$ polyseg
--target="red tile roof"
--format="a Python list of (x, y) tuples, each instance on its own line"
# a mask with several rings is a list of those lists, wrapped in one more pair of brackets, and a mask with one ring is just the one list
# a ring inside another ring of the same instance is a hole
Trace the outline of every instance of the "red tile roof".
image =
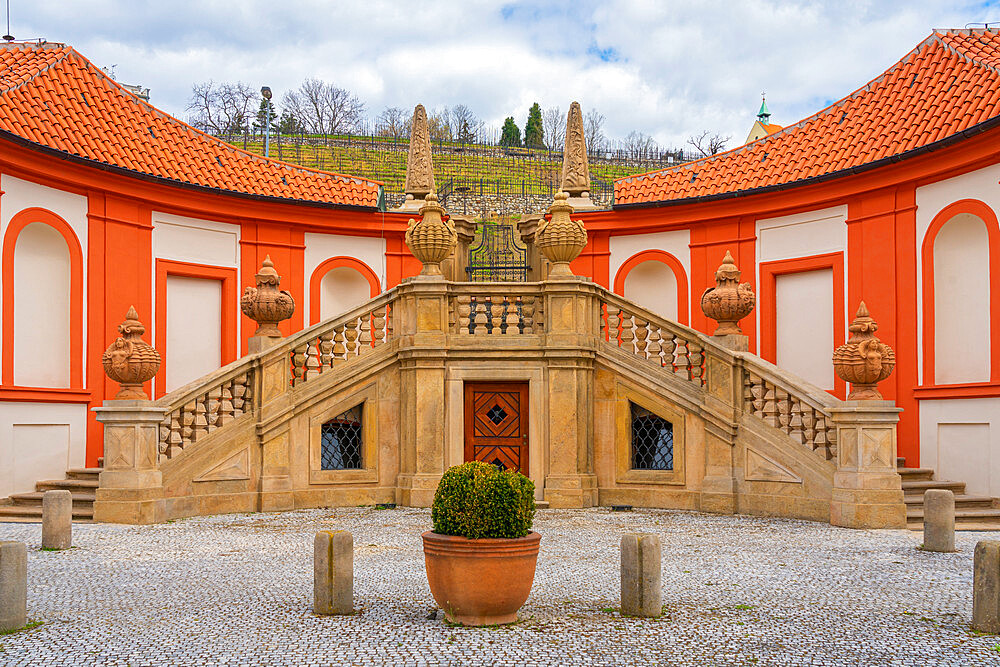
[(238, 194), (326, 204), (374, 207), (378, 204), (379, 182), (314, 170), (251, 154), (195, 129), (152, 106), (130, 93), (68, 45), (33, 44), (0, 44), (0, 129), (28, 142), (146, 176)]
[(935, 32), (891, 68), (859, 90), (794, 125), (730, 151), (660, 171), (619, 179), (615, 184), (615, 206), (684, 200), (693, 198), (731, 196), (763, 188), (796, 185), (903, 154), (950, 137), (1000, 116), (1000, 33), (981, 29)]

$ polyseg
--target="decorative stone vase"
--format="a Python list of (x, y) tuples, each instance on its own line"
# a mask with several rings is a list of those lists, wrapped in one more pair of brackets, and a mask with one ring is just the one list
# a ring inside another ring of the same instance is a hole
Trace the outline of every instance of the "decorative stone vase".
[(121, 385), (119, 392), (114, 396), (113, 400), (150, 400), (143, 388), (143, 384), (153, 378), (160, 368), (161, 360), (160, 353), (140, 337), (146, 332), (144, 326), (138, 319), (138, 314), (134, 307), (130, 307), (123, 323), (118, 326), (118, 330), (121, 335), (107, 348), (102, 357), (103, 368), (108, 377)]
[(552, 264), (549, 277), (565, 277), (573, 275), (568, 264), (577, 257), (587, 244), (587, 234), (583, 221), (571, 221), (572, 206), (567, 203), (568, 193), (558, 192), (555, 196), (555, 200), (548, 210), (550, 217), (540, 223), (535, 236), (535, 244)]
[(517, 610), (525, 603), (533, 584), (541, 535), (533, 531), (520, 538), (502, 538), (470, 539), (465, 537), (444, 535), (428, 531), (422, 534), (427, 576), (432, 594), (450, 622), (470, 626), (496, 625), (511, 623), (517, 621)]
[(260, 271), (255, 275), (256, 287), (247, 287), (240, 301), (242, 313), (259, 324), (254, 336), (281, 338), (281, 333), (277, 326), (278, 322), (285, 320), (291, 317), (295, 309), (294, 299), (288, 291), (278, 289), (280, 278), (268, 254), (263, 262)]
[(405, 235), (405, 241), (412, 253), (423, 265), (420, 276), (443, 276), (440, 264), (452, 254), (457, 242), (457, 234), (451, 223), (442, 217), (446, 210), (438, 204), (437, 197), (433, 192), (425, 196), (425, 204), (418, 210), (421, 216), (419, 220), (410, 219)]
[(862, 300), (855, 318), (849, 328), (851, 335), (847, 342), (837, 348), (833, 355), (833, 363), (836, 374), (845, 381), (851, 383), (851, 389), (847, 400), (879, 400), (883, 398), (877, 387), (877, 383), (888, 378), (894, 369), (895, 363), (894, 351), (875, 336), (878, 327)]
[(731, 254), (728, 250), (715, 275), (716, 287), (707, 289), (702, 295), (701, 306), (704, 314), (718, 323), (714, 336), (737, 335), (743, 334), (737, 322), (750, 314), (755, 306), (755, 295), (749, 283), (739, 283), (741, 272), (736, 265)]

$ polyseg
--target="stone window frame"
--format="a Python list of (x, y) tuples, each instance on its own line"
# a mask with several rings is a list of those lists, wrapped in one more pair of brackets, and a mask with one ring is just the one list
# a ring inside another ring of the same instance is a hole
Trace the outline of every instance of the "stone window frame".
[[(616, 467), (616, 482), (628, 484), (645, 484), (686, 485), (685, 436), (686, 426), (685, 413), (672, 405), (618, 382), (616, 389), (616, 437), (615, 441)], [(673, 470), (632, 469), (632, 412), (631, 407), (633, 403), (670, 422), (673, 427)]]
[[(375, 417), (378, 408), (377, 391), (377, 382), (372, 382), (355, 392), (327, 403), (325, 407), (311, 415), (309, 421), (309, 484), (350, 484), (378, 482), (378, 421)], [(322, 424), (359, 405), (362, 405), (362, 469), (327, 470), (322, 470)]]

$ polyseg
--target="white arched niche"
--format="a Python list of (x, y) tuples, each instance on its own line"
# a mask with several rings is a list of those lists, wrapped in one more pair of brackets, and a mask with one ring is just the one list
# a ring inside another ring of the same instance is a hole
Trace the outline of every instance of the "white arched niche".
[(656, 260), (647, 260), (638, 264), (630, 270), (625, 279), (623, 291), (626, 298), (671, 321), (678, 321), (678, 291), (677, 280), (672, 269), (664, 263)]
[(320, 319), (325, 320), (340, 315), (368, 301), (371, 297), (371, 287), (368, 280), (358, 270), (348, 267), (337, 267), (329, 270), (324, 274), (320, 284)]

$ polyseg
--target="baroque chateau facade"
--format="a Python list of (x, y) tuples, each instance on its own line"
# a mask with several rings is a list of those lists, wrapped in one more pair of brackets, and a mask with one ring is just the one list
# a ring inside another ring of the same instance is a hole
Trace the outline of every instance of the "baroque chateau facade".
[[(984, 30), (935, 32), (880, 76), (820, 112), (724, 154), (616, 182), (613, 209), (597, 211), (575, 196), (573, 217), (586, 227), (586, 245), (569, 269), (665, 319), (710, 335), (715, 329), (699, 305), (728, 251), (758, 297), (757, 308), (740, 323), (750, 352), (841, 400), (849, 391), (830, 363), (862, 300), (878, 324), (878, 337), (895, 350), (896, 368), (879, 390), (899, 407), (898, 454), (909, 468), (934, 468), (940, 477), (966, 483), (968, 494), (1000, 498), (1000, 193), (1000, 33)], [(104, 426), (92, 411), (117, 393), (100, 360), (132, 306), (163, 361), (148, 389), (158, 399), (245, 356), (257, 323), (240, 313), (240, 294), (269, 258), (297, 307), (279, 326), (284, 337), (355, 308), (422, 271), (403, 237), (417, 210), (385, 211), (378, 182), (299, 167), (247, 153), (187, 126), (133, 95), (67, 45), (33, 43), (0, 45), (0, 238), (2, 245), (0, 368), (0, 497), (32, 491), (39, 480), (62, 478), (68, 468), (95, 468), (105, 454)], [(444, 274), (460, 281), (474, 223), (452, 216), (460, 243)], [(669, 507), (671, 495), (601, 496), (584, 488), (585, 505), (622, 500)], [(550, 265), (530, 251), (528, 281), (545, 281)], [(534, 215), (518, 225), (528, 244), (546, 220)], [(531, 327), (520, 304), (507, 311), (524, 334)], [(537, 486), (553, 463), (532, 459)], [(579, 452), (587, 451), (586, 439), (600, 427), (581, 424)], [(477, 303), (458, 296), (458, 319)], [(418, 473), (401, 498), (417, 498)], [(577, 420), (587, 421), (590, 405), (579, 402)], [(369, 321), (386, 323), (386, 312), (375, 309)], [(689, 453), (701, 446), (690, 436)]]

